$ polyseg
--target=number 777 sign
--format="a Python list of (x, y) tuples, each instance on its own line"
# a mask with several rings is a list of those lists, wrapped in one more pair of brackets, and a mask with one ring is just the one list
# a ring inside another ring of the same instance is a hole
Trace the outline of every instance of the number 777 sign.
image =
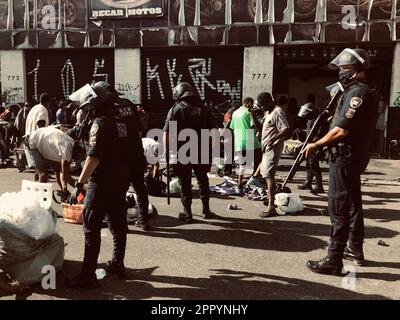
[(252, 97), (254, 100), (258, 94), (265, 91), (271, 93), (273, 81), (272, 77), (273, 73), (273, 66), (274, 54), (273, 47), (250, 47), (245, 49), (244, 55), (243, 78), (243, 97)]

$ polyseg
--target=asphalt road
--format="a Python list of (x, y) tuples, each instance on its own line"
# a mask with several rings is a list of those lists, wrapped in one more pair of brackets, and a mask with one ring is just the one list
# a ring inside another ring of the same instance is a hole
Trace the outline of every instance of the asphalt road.
[[(289, 187), (300, 195), (305, 207), (304, 211), (293, 216), (282, 216), (261, 220), (258, 215), (264, 208), (262, 202), (252, 201), (243, 198), (218, 196), (211, 199), (211, 208), (220, 218), (206, 221), (201, 218), (200, 199), (195, 199), (193, 205), (196, 223), (189, 225), (181, 224), (176, 218), (181, 209), (179, 197), (172, 199), (171, 205), (167, 207), (165, 198), (151, 198), (151, 202), (158, 209), (159, 217), (152, 221), (152, 230), (147, 232), (130, 225), (125, 262), (128, 272), (126, 280), (117, 280), (107, 275), (101, 282), (101, 286), (97, 291), (64, 289), (65, 277), (73, 275), (79, 271), (83, 255), (83, 235), (81, 226), (64, 223), (62, 218), (58, 218), (58, 230), (66, 242), (64, 267), (57, 278), (57, 290), (44, 290), (36, 286), (22, 298), (29, 299), (229, 299), (400, 299), (400, 179), (400, 161), (374, 160), (363, 178), (363, 186), (366, 234), (364, 250), (368, 265), (356, 268), (344, 260), (349, 275), (345, 277), (325, 276), (309, 272), (305, 266), (307, 260), (323, 258), (329, 238), (330, 226), (329, 217), (320, 215), (319, 210), (326, 207), (327, 199), (326, 194), (317, 196), (304, 191), (298, 192), (296, 185), (304, 179), (304, 172), (299, 172)], [(19, 191), (22, 179), (32, 179), (32, 173), (18, 173), (16, 169), (0, 169), (0, 193)], [(109, 230), (103, 229), (99, 268), (103, 267), (105, 262), (111, 258), (112, 240)], [(290, 166), (292, 160), (283, 160), (277, 177), (282, 180)], [(237, 203), (239, 210), (228, 210), (229, 203)], [(383, 240), (389, 246), (378, 246), (378, 240)], [(221, 179), (213, 176), (211, 183), (219, 183)], [(0, 299), (16, 299), (15, 295), (0, 297)], [(54, 205), (54, 209), (61, 214), (61, 207)], [(325, 187), (327, 177), (324, 172)]]

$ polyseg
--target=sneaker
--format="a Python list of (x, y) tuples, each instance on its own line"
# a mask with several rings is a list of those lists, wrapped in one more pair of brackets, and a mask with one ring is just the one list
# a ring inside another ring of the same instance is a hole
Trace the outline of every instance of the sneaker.
[(314, 194), (324, 193), (324, 189), (322, 185), (317, 185), (317, 186), (311, 189), (310, 192)]
[(146, 220), (142, 218), (138, 218), (135, 222), (135, 224), (134, 225), (140, 228), (144, 231), (148, 231), (150, 230), (150, 226), (147, 220)]
[(365, 261), (364, 260), (364, 256), (362, 248), (360, 249), (355, 249), (353, 248), (349, 245), (344, 249), (343, 258), (347, 260), (352, 261), (355, 265), (360, 266), (364, 265)]
[(330, 275), (343, 276), (342, 271), (343, 267), (343, 263), (341, 258), (335, 258), (328, 256), (324, 258), (317, 261), (308, 261), (306, 266), (310, 270), (315, 273), (324, 274)]
[(185, 213), (180, 213), (178, 217), (179, 220), (186, 223), (192, 223), (193, 221), (193, 216), (191, 214)]
[(109, 261), (108, 261), (105, 267), (105, 270), (109, 273), (113, 275), (117, 278), (121, 279), (125, 277), (126, 271), (123, 263), (118, 263), (113, 260)]
[(216, 219), (219, 217), (216, 214), (208, 210), (209, 211), (203, 211), (203, 218), (206, 219)]
[(239, 196), (243, 196), (243, 189), (239, 187), (236, 187), (235, 192), (235, 194)]
[(256, 187), (257, 188), (264, 188), (264, 187), (260, 181), (255, 177), (253, 176), (248, 180), (247, 185), (251, 186), (251, 185)]
[(67, 279), (65, 285), (67, 288), (74, 289), (97, 289), (99, 286), (99, 284), (95, 274), (89, 275), (85, 274), (82, 272), (70, 279)]

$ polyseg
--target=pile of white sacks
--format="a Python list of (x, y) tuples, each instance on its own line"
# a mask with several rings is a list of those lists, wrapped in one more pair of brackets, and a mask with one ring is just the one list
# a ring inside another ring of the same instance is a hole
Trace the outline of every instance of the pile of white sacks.
[(5, 193), (0, 196), (0, 219), (4, 220), (21, 228), (22, 231), (35, 240), (45, 239), (56, 233), (56, 221), (50, 211), (47, 210), (41, 207), (37, 199), (33, 194), (23, 191), (15, 193)]
[(56, 218), (48, 207), (43, 207), (40, 198), (33, 192), (25, 191), (21, 191), (16, 193), (5, 193), (0, 196), (0, 268), (13, 280), (25, 285), (32, 285), (40, 282), (44, 275), (43, 270), (48, 270), (49, 266), (54, 268), (55, 271), (59, 271), (62, 267), (64, 259), (64, 240), (56, 231)]

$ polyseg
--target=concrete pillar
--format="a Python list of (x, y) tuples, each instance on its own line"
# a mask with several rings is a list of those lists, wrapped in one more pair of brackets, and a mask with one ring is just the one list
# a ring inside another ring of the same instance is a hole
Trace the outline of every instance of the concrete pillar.
[(25, 58), (24, 51), (20, 50), (12, 50), (8, 51), (0, 51), (1, 89), (2, 96), (6, 98), (4, 102), (7, 104), (14, 103), (22, 103), (26, 101), (26, 81), (25, 62)]
[(270, 46), (268, 47), (249, 47), (245, 48), (244, 53), (243, 80), (243, 98), (248, 97), (255, 99), (260, 92), (265, 91), (272, 93), (273, 81), (274, 48)]
[(392, 72), (391, 90), (390, 99), (390, 107), (400, 107), (400, 43), (397, 43), (394, 50), (394, 54)]
[(124, 93), (124, 97), (130, 100), (136, 104), (140, 104), (142, 99), (141, 98), (141, 54), (140, 49), (115, 49), (114, 53), (115, 73), (115, 89), (119, 92)]

